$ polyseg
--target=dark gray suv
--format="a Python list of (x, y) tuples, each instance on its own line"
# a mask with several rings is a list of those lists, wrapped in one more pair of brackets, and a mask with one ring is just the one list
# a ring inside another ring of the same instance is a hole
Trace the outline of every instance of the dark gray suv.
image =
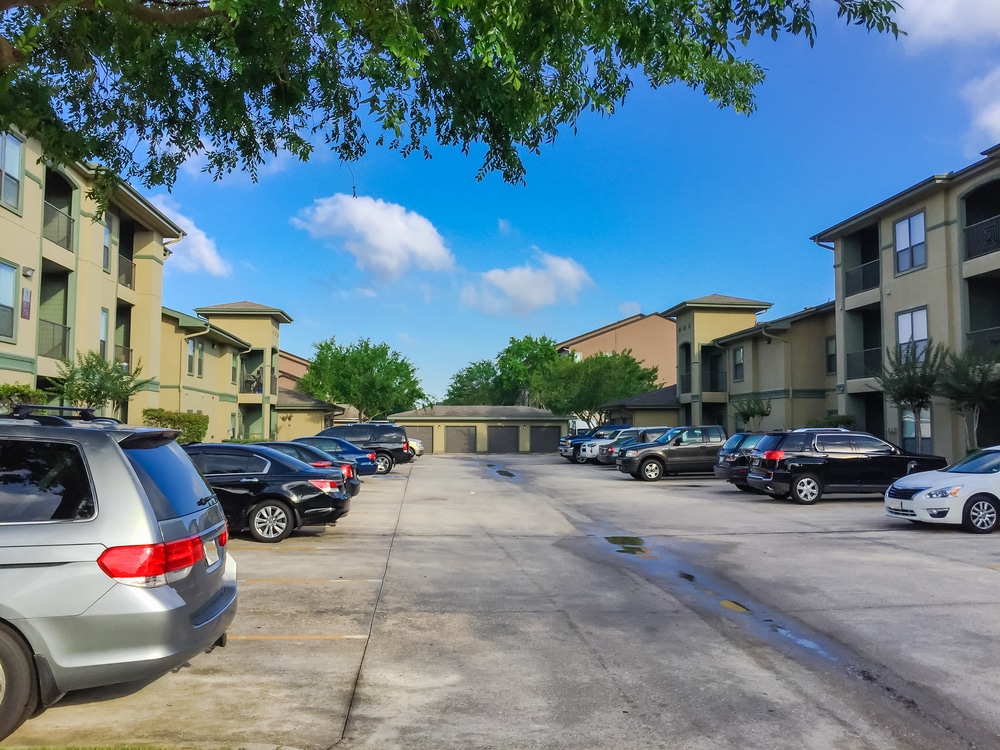
[(95, 418), (90, 410), (74, 410), (72, 419), (37, 412), (45, 407), (19, 407), (15, 417), (0, 417), (0, 740), (12, 732), (32, 713), (59, 700), (66, 691), (158, 677), (201, 652), (223, 644), (237, 607), (236, 563), (227, 552), (228, 533), (225, 517), (215, 496), (175, 440), (177, 431), (123, 426), (114, 420)]
[(348, 441), (366, 450), (375, 451), (376, 473), (381, 475), (390, 472), (397, 463), (406, 463), (412, 459), (405, 430), (401, 425), (389, 422), (360, 422), (333, 426), (320, 431), (317, 436), (337, 437)]

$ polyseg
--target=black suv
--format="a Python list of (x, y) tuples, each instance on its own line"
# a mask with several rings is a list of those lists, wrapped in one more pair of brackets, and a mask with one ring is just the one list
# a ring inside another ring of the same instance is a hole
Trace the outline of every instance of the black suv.
[(729, 438), (718, 452), (716, 462), (713, 470), (716, 477), (727, 481), (742, 491), (748, 491), (752, 489), (748, 486), (746, 478), (749, 464), (750, 453), (754, 449), (765, 433), (758, 431), (737, 432)]
[(331, 436), (346, 440), (366, 450), (370, 450), (376, 452), (376, 474), (385, 474), (391, 471), (395, 464), (409, 462), (412, 457), (410, 453), (405, 429), (398, 424), (386, 422), (362, 422), (335, 426), (327, 428), (318, 433), (318, 436)]
[(910, 473), (944, 468), (947, 464), (945, 457), (908, 453), (895, 445), (867, 433), (842, 430), (830, 431), (815, 430), (766, 433), (751, 454), (747, 480), (749, 486), (781, 500), (790, 496), (799, 504), (815, 504), (824, 493), (868, 494), (883, 493), (897, 479)]
[(660, 479), (663, 475), (687, 472), (712, 472), (716, 456), (726, 439), (725, 430), (719, 425), (676, 427), (664, 433), (654, 442), (630, 445), (622, 452), (616, 461), (619, 471), (630, 474), (633, 478), (651, 481)]

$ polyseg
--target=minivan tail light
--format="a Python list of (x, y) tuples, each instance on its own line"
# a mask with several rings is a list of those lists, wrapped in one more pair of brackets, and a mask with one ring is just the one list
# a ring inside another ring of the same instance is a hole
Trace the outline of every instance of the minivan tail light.
[[(186, 575), (196, 563), (203, 559), (205, 555), (203, 543), (199, 535), (179, 540), (163, 543), (115, 547), (105, 550), (97, 560), (97, 564), (107, 575), (120, 583), (128, 585), (150, 588), (166, 585), (170, 580), (175, 580)], [(223, 536), (227, 537), (227, 533), (223, 531)]]
[(784, 457), (785, 453), (782, 449), (776, 449), (774, 450), (767, 450), (763, 452), (763, 456), (765, 460), (772, 461), (780, 461)]

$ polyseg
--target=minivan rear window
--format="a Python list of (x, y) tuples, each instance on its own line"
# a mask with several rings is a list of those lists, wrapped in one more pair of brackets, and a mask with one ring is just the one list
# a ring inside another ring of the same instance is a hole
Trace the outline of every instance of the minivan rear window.
[(87, 470), (78, 446), (68, 443), (31, 440), (5, 439), (0, 441), (0, 523), (28, 523), (33, 522), (87, 520), (95, 515), (94, 494)]
[(174, 441), (154, 448), (125, 448), (124, 452), (144, 489), (158, 521), (186, 516), (204, 509), (205, 499), (213, 497), (213, 493), (187, 455)]

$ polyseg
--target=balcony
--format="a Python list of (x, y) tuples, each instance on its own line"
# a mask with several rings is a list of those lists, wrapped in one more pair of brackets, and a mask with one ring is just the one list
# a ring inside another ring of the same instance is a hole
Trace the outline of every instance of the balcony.
[(1000, 250), (1000, 216), (996, 216), (966, 227), (964, 231), (965, 237), (965, 260), (989, 254)]
[(121, 364), (126, 371), (131, 371), (133, 352), (131, 348), (119, 345), (115, 345), (115, 361)]
[(692, 376), (690, 372), (686, 373), (679, 374), (679, 392), (683, 394), (687, 394), (691, 393)]
[(710, 370), (702, 373), (702, 393), (718, 393), (726, 391), (727, 375), (725, 371), (717, 370)]
[(882, 369), (882, 348), (875, 348), (856, 352), (848, 352), (846, 356), (846, 379), (856, 379), (871, 377), (880, 373)]
[(39, 356), (65, 360), (69, 360), (69, 346), (70, 328), (57, 323), (39, 319), (38, 324), (38, 331), (37, 352)]
[(44, 238), (67, 250), (71, 250), (73, 233), (74, 219), (66, 213), (50, 203), (44, 202), (43, 229), (42, 233)]
[(118, 278), (118, 284), (134, 290), (134, 283), (135, 265), (132, 260), (123, 255), (119, 255)]
[(871, 289), (878, 288), (880, 283), (880, 261), (876, 259), (845, 271), (845, 296), (850, 296)]
[(996, 327), (970, 332), (967, 335), (966, 344), (967, 350), (982, 356), (991, 356), (1000, 346), (1000, 327)]

